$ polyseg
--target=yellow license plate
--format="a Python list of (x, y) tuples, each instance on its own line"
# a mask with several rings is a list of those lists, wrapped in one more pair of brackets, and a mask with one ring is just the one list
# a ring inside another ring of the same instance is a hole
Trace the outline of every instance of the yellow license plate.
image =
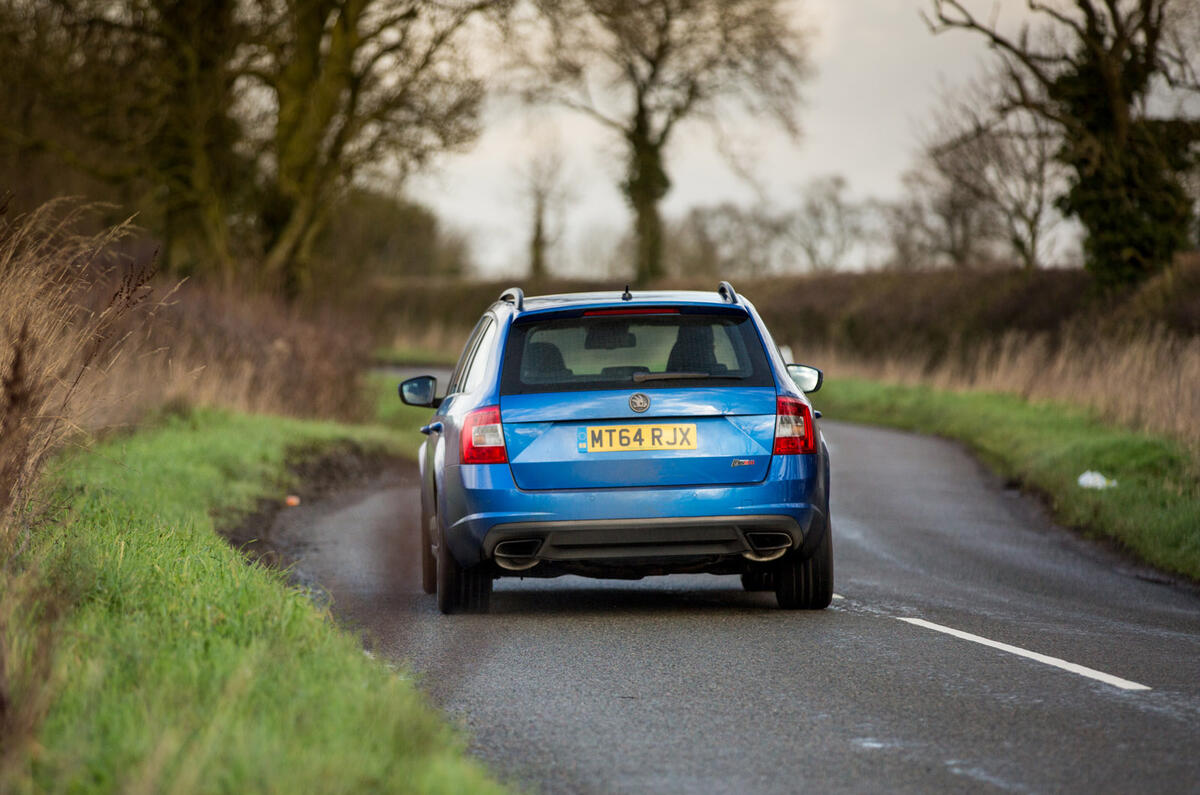
[(585, 430), (585, 438), (581, 440), (580, 449), (586, 452), (647, 451), (666, 450), (697, 450), (697, 433), (695, 424), (641, 424), (639, 425), (624, 425), (588, 426)]

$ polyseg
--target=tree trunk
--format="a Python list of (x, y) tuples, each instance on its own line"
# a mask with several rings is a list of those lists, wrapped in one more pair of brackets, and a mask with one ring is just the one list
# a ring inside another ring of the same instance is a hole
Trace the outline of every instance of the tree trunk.
[(172, 195), (164, 204), (162, 225), (164, 242), (160, 260), (165, 272), (178, 276), (196, 276), (217, 281), (227, 287), (231, 286), (236, 276), (235, 261), (231, 251), (229, 229), (225, 212), (225, 205), (220, 196), (213, 192), (196, 195), (193, 190), (174, 189), (174, 193), (185, 193), (183, 200)]
[(1020, 233), (1020, 229), (1014, 225), (1013, 240), (1013, 246), (1020, 259), (1023, 270), (1027, 273), (1032, 273), (1037, 270), (1039, 264), (1038, 259), (1041, 242), (1041, 231), (1039, 227), (1040, 211), (1027, 218), (1021, 219), (1025, 227), (1023, 237)]
[(275, 81), (278, 110), (274, 132), (276, 171), (273, 186), (274, 204), (262, 213), (261, 224), (268, 233), (269, 244), (262, 266), (267, 286), (280, 291), (290, 301), (296, 300), (309, 287), (312, 249), (338, 186), (349, 182), (352, 173), (341, 161), (343, 143), (335, 133), (339, 120), (355, 111), (349, 98), (352, 94), (354, 57), (361, 43), (358, 29), (368, 3), (358, 0), (342, 3), (326, 0), (302, 0), (289, 15), (291, 45)]
[(663, 166), (661, 145), (650, 140), (646, 124), (639, 120), (627, 134), (631, 158), (627, 180), (623, 186), (635, 216), (636, 260), (635, 284), (644, 285), (662, 276), (662, 222), (658, 204), (669, 190), (670, 182)]
[(539, 196), (534, 204), (533, 228), (530, 243), (530, 280), (536, 282), (543, 280), (546, 275), (545, 253), (546, 245), (545, 220), (546, 208), (544, 203)]
[(228, 223), (230, 202), (244, 178), (238, 172), (234, 150), (240, 130), (228, 113), (235, 97), (228, 64), (236, 47), (235, 3), (230, 0), (207, 0), (191, 3), (165, 1), (152, 3), (160, 15), (156, 30), (167, 43), (159, 71), (164, 97), (162, 127), (149, 146), (154, 169), (167, 187), (164, 225), (167, 244), (164, 259), (169, 272), (215, 278), (228, 286), (233, 282), (235, 266)]
[(307, 280), (306, 265), (302, 260), (303, 250), (312, 233), (315, 213), (309, 201), (303, 200), (292, 205), (280, 232), (267, 251), (263, 261), (263, 270), (271, 287), (281, 290), (285, 298), (292, 302), (299, 297)]
[(631, 197), (635, 214), (636, 260), (635, 283), (639, 285), (645, 285), (662, 276), (662, 223), (657, 199), (645, 197)]

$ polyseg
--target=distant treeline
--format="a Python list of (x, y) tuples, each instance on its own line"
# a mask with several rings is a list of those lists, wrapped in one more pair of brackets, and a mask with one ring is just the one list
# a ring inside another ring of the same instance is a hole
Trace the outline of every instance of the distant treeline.
[[(756, 305), (780, 343), (790, 344), (799, 357), (805, 349), (833, 347), (860, 358), (879, 359), (917, 354), (934, 359), (1010, 333), (1064, 335), (1085, 329), (1106, 337), (1134, 334), (1156, 328), (1181, 336), (1200, 336), (1200, 256), (1191, 256), (1130, 292), (1107, 296), (1089, 288), (1090, 276), (1080, 269), (961, 271), (954, 270), (845, 272), (737, 281), (734, 287)], [(461, 344), (475, 319), (513, 281), (474, 283), (430, 283), (407, 279), (373, 291), (380, 320), (399, 336), (414, 335), (437, 348), (440, 337), (452, 348)], [(557, 280), (524, 284), (527, 295), (584, 290), (621, 291), (623, 283)], [(656, 286), (716, 291), (715, 280), (676, 279)]]
[(1078, 269), (1053, 269), (1024, 273), (1013, 270), (840, 273), (740, 285), (779, 336), (798, 349), (831, 346), (867, 360), (919, 354), (933, 362), (955, 351), (967, 351), (1007, 334), (1049, 335), (1053, 339), (1086, 332), (1103, 338), (1135, 335), (1156, 328), (1182, 336), (1200, 335), (1200, 257), (1192, 257), (1129, 292), (1106, 297), (1090, 289), (1090, 275)]

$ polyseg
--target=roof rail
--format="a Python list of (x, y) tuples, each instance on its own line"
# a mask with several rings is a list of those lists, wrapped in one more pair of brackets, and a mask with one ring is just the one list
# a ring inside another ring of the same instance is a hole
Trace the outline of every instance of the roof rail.
[(501, 294), (499, 300), (513, 303), (517, 311), (523, 311), (524, 299), (524, 293), (521, 287), (510, 287)]
[(739, 300), (738, 296), (733, 287), (728, 281), (720, 281), (717, 291), (720, 296), (727, 302), (733, 304), (737, 304)]

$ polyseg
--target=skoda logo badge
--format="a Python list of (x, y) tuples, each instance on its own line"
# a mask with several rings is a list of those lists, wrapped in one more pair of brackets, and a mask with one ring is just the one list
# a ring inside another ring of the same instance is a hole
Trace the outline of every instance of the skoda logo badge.
[(644, 412), (649, 408), (650, 402), (649, 397), (642, 393), (634, 393), (629, 399), (629, 405), (632, 410), (639, 413)]

